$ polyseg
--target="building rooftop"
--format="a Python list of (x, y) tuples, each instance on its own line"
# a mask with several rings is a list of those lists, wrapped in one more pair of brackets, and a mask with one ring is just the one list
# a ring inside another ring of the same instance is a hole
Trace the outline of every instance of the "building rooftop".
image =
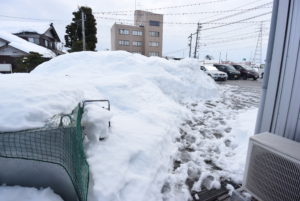
[(20, 50), (27, 53), (34, 52), (35, 52), (39, 53), (45, 57), (50, 58), (54, 57), (56, 56), (54, 52), (49, 49), (46, 48), (35, 44), (27, 41), (15, 35), (8, 32), (2, 31), (0, 31), (0, 39), (2, 39), (9, 43), (7, 44), (12, 47)]
[(50, 27), (50, 23), (46, 22), (29, 22), (11, 21), (0, 21), (0, 31), (5, 31), (10, 33), (14, 33), (29, 32), (34, 32), (40, 34), (44, 34)]

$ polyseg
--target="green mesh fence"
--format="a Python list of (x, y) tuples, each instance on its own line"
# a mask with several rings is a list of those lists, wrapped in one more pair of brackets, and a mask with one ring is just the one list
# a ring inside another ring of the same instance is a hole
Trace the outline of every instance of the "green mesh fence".
[(76, 192), (77, 196), (80, 201), (86, 201), (87, 199), (89, 176), (89, 169), (83, 149), (83, 136), (81, 124), (81, 120), (83, 109), (79, 104), (70, 115), (60, 115), (56, 116), (56, 122), (54, 119), (46, 128), (28, 130), (13, 132), (0, 132), (0, 157), (31, 160), (56, 164), (64, 168), (68, 174)]

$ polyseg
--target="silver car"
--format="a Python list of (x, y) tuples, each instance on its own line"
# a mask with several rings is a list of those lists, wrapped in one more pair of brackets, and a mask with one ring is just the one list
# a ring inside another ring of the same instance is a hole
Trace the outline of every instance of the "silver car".
[(204, 66), (200, 66), (200, 69), (204, 71), (205, 73), (211, 77), (216, 81), (226, 81), (228, 77), (228, 75), (227, 74), (223, 72), (218, 70), (217, 68), (213, 66), (206, 65)]

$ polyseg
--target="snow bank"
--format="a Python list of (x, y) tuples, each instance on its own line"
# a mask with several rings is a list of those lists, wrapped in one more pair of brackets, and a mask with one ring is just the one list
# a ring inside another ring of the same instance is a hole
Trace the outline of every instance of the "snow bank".
[(219, 158), (215, 163), (224, 170), (223, 176), (230, 178), (237, 183), (242, 183), (247, 154), (249, 138), (254, 135), (256, 120), (258, 109), (256, 108), (252, 108), (241, 113), (237, 115), (235, 119), (230, 121), (229, 123), (233, 128), (230, 134), (226, 140), (231, 140), (232, 144), (229, 146), (233, 149), (229, 149), (224, 145), (220, 146), (221, 152)]
[(50, 188), (40, 189), (39, 190), (34, 188), (16, 186), (12, 187), (6, 186), (0, 186), (0, 201), (17, 201), (21, 200), (26, 201), (63, 201), (61, 197), (54, 193)]
[(9, 46), (20, 50), (27, 53), (31, 52), (35, 52), (39, 53), (45, 57), (48, 58), (52, 58), (56, 56), (56, 54), (49, 49), (46, 48), (35, 44), (21, 38), (10, 33), (3, 31), (2, 32), (0, 27), (0, 39), (3, 39), (7, 41)]
[(104, 139), (109, 136), (108, 135), (108, 124), (111, 120), (112, 116), (111, 112), (106, 109), (102, 108), (102, 106), (98, 104), (93, 104), (85, 106), (84, 111), (84, 112), (81, 123), (84, 128), (84, 132), (87, 136), (90, 142), (91, 141), (97, 142), (100, 139)]
[[(204, 73), (200, 71), (197, 63), (188, 59), (178, 62), (169, 61), (155, 57), (145, 57), (141, 55), (118, 51), (120, 52), (85, 52), (62, 55), (42, 64), (29, 74), (0, 75), (2, 86), (0, 90), (1, 97), (0, 102), (0, 130), (8, 130), (25, 129), (43, 126), (44, 123), (54, 115), (61, 112), (66, 113), (71, 112), (78, 102), (84, 99), (110, 99), (113, 113), (111, 129), (107, 130), (109, 136), (106, 140), (86, 145), (86, 151), (91, 173), (91, 187), (89, 195), (91, 201), (110, 200), (130, 201), (135, 200), (161, 200), (161, 188), (167, 173), (170, 161), (170, 154), (175, 148), (172, 142), (174, 135), (178, 135), (178, 126), (184, 117), (190, 112), (179, 103), (183, 102), (216, 97), (218, 93), (218, 89), (213, 80)], [(84, 118), (84, 122), (93, 125), (96, 121), (107, 117), (101, 110), (98, 116), (96, 112)], [(97, 129), (91, 126), (91, 136), (98, 136)], [(99, 130), (108, 125), (103, 124)], [(94, 111), (92, 107), (87, 110)]]

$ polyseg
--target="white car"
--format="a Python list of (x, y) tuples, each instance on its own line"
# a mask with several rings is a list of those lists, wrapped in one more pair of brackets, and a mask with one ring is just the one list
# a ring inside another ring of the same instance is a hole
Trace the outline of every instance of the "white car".
[(215, 67), (213, 66), (204, 65), (206, 66), (200, 66), (200, 69), (204, 71), (207, 75), (211, 76), (215, 81), (226, 81), (228, 77), (227, 73), (220, 71)]

